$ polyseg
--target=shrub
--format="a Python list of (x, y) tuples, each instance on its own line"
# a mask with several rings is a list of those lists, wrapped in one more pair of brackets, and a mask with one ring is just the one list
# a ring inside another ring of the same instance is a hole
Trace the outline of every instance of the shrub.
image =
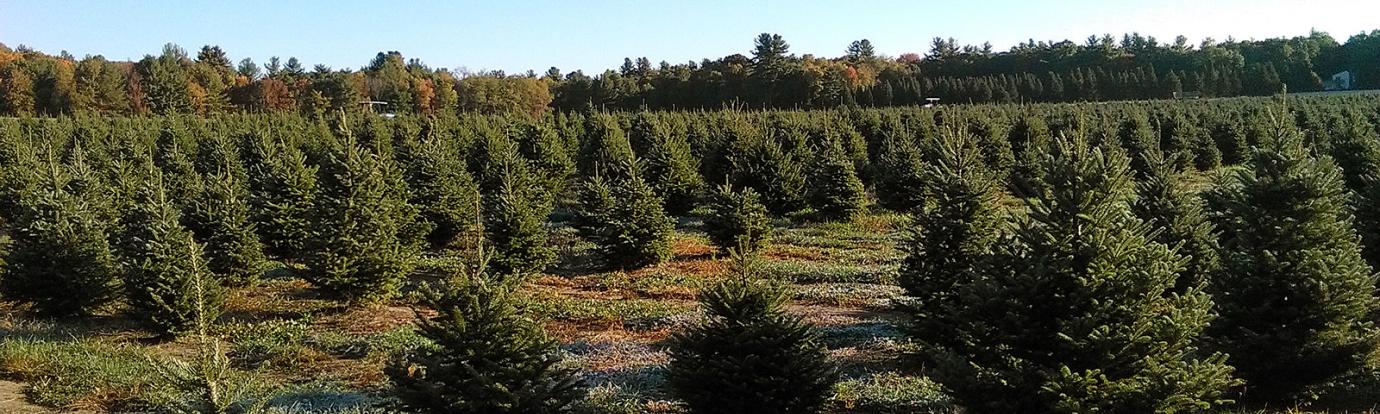
[(827, 400), (838, 377), (816, 332), (797, 317), (787, 314), (783, 307), (790, 297), (787, 288), (780, 283), (756, 278), (749, 258), (739, 256), (737, 275), (701, 294), (701, 303), (708, 317), (703, 322), (671, 336), (669, 352), (671, 359), (666, 379), (671, 392), (685, 402), (692, 413), (817, 413)]

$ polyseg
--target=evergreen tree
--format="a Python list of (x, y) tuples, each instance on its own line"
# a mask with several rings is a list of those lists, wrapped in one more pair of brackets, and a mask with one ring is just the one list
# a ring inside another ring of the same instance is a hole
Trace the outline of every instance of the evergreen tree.
[(483, 192), (483, 224), (487, 244), (493, 247), (492, 269), (499, 274), (520, 276), (542, 271), (554, 260), (555, 253), (547, 243), (548, 233), (546, 221), (552, 210), (551, 195), (545, 192), (528, 161), (522, 158), (513, 145), (496, 145), (492, 147), (497, 152), (485, 156), (492, 161), (488, 165), (488, 177), (481, 185)]
[(1016, 158), (1009, 185), (1018, 196), (1036, 196), (1048, 192), (1048, 185), (1043, 182), (1045, 161), (1044, 159), (1050, 144), (1051, 137), (1047, 125), (1041, 118), (1034, 116), (1025, 116), (1017, 119), (1009, 133), (1008, 141), (1012, 146)]
[(97, 213), (99, 201), (76, 195), (66, 190), (70, 177), (63, 167), (50, 158), (42, 185), (17, 190), (22, 193), (6, 216), (13, 215), (8, 234), (12, 239), (5, 260), (0, 261), (0, 295), (8, 299), (32, 304), (34, 310), (42, 314), (69, 315), (88, 313), (109, 302), (115, 294), (116, 264), (106, 237), (108, 225)]
[(1182, 182), (1182, 174), (1174, 169), (1176, 163), (1162, 155), (1157, 149), (1142, 154), (1146, 169), (1137, 185), (1137, 196), (1132, 208), (1135, 215), (1158, 231), (1153, 238), (1158, 242), (1177, 249), (1177, 253), (1189, 260), (1176, 285), (1176, 291), (1181, 292), (1190, 287), (1202, 287), (1220, 268), (1217, 239), (1213, 226), (1208, 222), (1200, 201)]
[(246, 201), (248, 195), (243, 182), (232, 173), (225, 170), (208, 175), (200, 195), (192, 202), (186, 222), (202, 245), (208, 258), (207, 265), (211, 272), (220, 277), (223, 284), (241, 286), (255, 284), (264, 269), (263, 246), (255, 229), (255, 225), (250, 219), (249, 207)]
[(411, 190), (411, 203), (420, 208), (420, 217), (434, 225), (427, 238), (432, 248), (443, 247), (451, 243), (458, 236), (477, 223), (479, 211), (479, 188), (469, 173), (457, 150), (439, 137), (427, 136), (401, 151), (399, 158), (405, 162), (406, 180)]
[(363, 148), (346, 132), (343, 139), (331, 143), (321, 166), (319, 187), (310, 216), (311, 231), (305, 243), (306, 279), (330, 292), (353, 300), (374, 301), (389, 298), (396, 294), (403, 278), (411, 271), (423, 245), (423, 236), (430, 230), (425, 222), (418, 221), (418, 208), (407, 202), (408, 196), (399, 170), (390, 159)]
[(817, 413), (831, 393), (839, 375), (830, 363), (818, 333), (798, 317), (785, 312), (784, 307), (791, 297), (788, 288), (780, 282), (757, 278), (752, 257), (736, 254), (736, 273), (727, 280), (703, 292), (700, 301), (707, 315), (705, 320), (671, 337), (669, 352), (671, 359), (666, 379), (672, 394), (685, 401), (691, 413)]
[(758, 194), (750, 188), (744, 188), (740, 191), (736, 191), (727, 183), (718, 187), (708, 198), (709, 213), (704, 217), (704, 229), (712, 243), (725, 253), (735, 247), (742, 249), (744, 253), (756, 252), (765, 246), (772, 234), (772, 229), (769, 215)]
[(1211, 330), (1215, 343), (1230, 355), (1247, 385), (1245, 398), (1252, 402), (1277, 402), (1300, 398), (1308, 386), (1321, 384), (1359, 366), (1365, 357), (1375, 350), (1378, 338), (1375, 323), (1380, 304), (1375, 295), (1375, 277), (1361, 255), (1358, 237), (1353, 229), (1342, 172), (1327, 158), (1311, 157), (1298, 132), (1283, 122), (1276, 122), (1277, 134), (1254, 151), (1248, 168), (1239, 171), (1209, 193), (1218, 227), (1222, 229), (1221, 252), (1223, 269), (1212, 283), (1220, 317)]
[(700, 167), (699, 162), (692, 154), (689, 142), (684, 131), (677, 129), (654, 117), (645, 113), (639, 114), (632, 127), (632, 139), (635, 149), (644, 163), (646, 176), (656, 191), (663, 198), (666, 211), (673, 215), (684, 215), (694, 208), (703, 188), (703, 182), (698, 171)]
[(921, 208), (924, 201), (923, 179), (922, 175), (925, 168), (924, 156), (917, 140), (906, 131), (894, 130), (886, 133), (879, 148), (878, 165), (875, 175), (875, 188), (879, 204), (886, 208), (900, 212), (909, 212)]
[(542, 325), (524, 315), (514, 291), (514, 282), (504, 282), (503, 276), (481, 273), (423, 290), (422, 299), (427, 306), (437, 311), (438, 315), (419, 319), (419, 333), (436, 346), (419, 349), (384, 368), (393, 383), (395, 393), (405, 408), (426, 413), (531, 413), (535, 414), (569, 412), (573, 403), (583, 396), (582, 386), (575, 371), (562, 366), (556, 342), (548, 337)]
[(543, 123), (533, 121), (516, 123), (516, 133), (519, 150), (532, 165), (541, 178), (543, 188), (554, 197), (563, 194), (570, 176), (575, 173), (575, 164), (560, 137), (555, 131)]
[(622, 167), (626, 172), (616, 174), (609, 182), (597, 175), (587, 181), (582, 190), (576, 219), (573, 223), (582, 236), (596, 245), (600, 260), (604, 265), (616, 268), (631, 269), (657, 264), (668, 260), (672, 253), (671, 244), (674, 234), (674, 221), (664, 213), (660, 199), (637, 171), (637, 163)]
[[(140, 188), (135, 203), (122, 219), (118, 250), (128, 303), (138, 318), (148, 323), (163, 334), (170, 334), (191, 326), (197, 316), (197, 303), (201, 301), (203, 317), (214, 321), (223, 303), (223, 293), (201, 257), (203, 248), (194, 241), (191, 232), (182, 226), (179, 209), (169, 198), (160, 173), (154, 171)], [(202, 292), (197, 292), (199, 284)]]
[(614, 171), (618, 171), (621, 165), (631, 161), (634, 155), (630, 142), (616, 118), (612, 115), (602, 114), (596, 114), (587, 118), (584, 138), (581, 142), (582, 147), (580, 153), (579, 166), (582, 173), (587, 176), (597, 173), (607, 174)]
[(1212, 301), (1200, 289), (1169, 295), (1185, 262), (1168, 247), (1150, 240), (1151, 229), (1132, 215), (1129, 207), (1134, 196), (1128, 160), (1117, 152), (1101, 153), (1077, 138), (1055, 142), (1045, 168), (1051, 192), (1028, 201), (1029, 214), (1020, 218), (1012, 235), (996, 243), (996, 250), (975, 281), (963, 287), (943, 317), (952, 326), (947, 333), (920, 339), (930, 344), (929, 358), (936, 368), (935, 375), (967, 409), (978, 412), (1080, 412), (1185, 411), (1206, 410), (1219, 403), (1222, 390), (1234, 383), (1223, 355), (1203, 356), (1194, 343), (1212, 318)]
[(246, 201), (250, 208), (252, 222), (266, 248), (267, 253), (278, 258), (291, 259), (302, 259), (305, 255), (304, 244), (311, 231), (310, 216), (317, 189), (316, 167), (308, 164), (305, 155), (294, 145), (281, 138), (251, 137), (249, 144), (250, 162), (248, 167), (249, 191)]
[(848, 158), (837, 142), (826, 143), (821, 153), (817, 155), (810, 171), (809, 198), (818, 218), (829, 221), (850, 221), (863, 212), (866, 206), (866, 190), (855, 172), (853, 161)]
[(941, 135), (935, 146), (936, 155), (922, 174), (929, 203), (916, 211), (912, 231), (902, 248), (908, 253), (901, 266), (899, 282), (909, 295), (915, 298), (920, 325), (935, 335), (941, 335), (943, 310), (954, 300), (960, 288), (976, 278), (980, 263), (986, 259), (999, 235), (1002, 218), (997, 202), (1000, 186), (994, 175), (986, 167), (976, 141), (961, 131), (950, 131)]
[(759, 139), (735, 143), (730, 155), (733, 171), (732, 176), (735, 184), (753, 188), (763, 195), (765, 205), (774, 214), (783, 215), (795, 212), (803, 207), (806, 183), (806, 176), (801, 158), (783, 148), (780, 143), (758, 137)]
[(1347, 189), (1357, 192), (1363, 192), (1365, 188), (1366, 177), (1375, 176), (1380, 176), (1380, 138), (1371, 125), (1357, 114), (1350, 114), (1346, 119), (1342, 120), (1337, 132), (1330, 138), (1329, 154), (1342, 170), (1345, 185)]

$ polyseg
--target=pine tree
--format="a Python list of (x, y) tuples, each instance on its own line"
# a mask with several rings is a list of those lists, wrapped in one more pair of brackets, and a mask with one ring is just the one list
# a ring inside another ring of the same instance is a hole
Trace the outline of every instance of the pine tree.
[(1230, 355), (1247, 385), (1245, 399), (1251, 402), (1279, 402), (1301, 398), (1307, 387), (1329, 381), (1354, 368), (1376, 348), (1378, 336), (1374, 325), (1380, 306), (1375, 294), (1375, 277), (1361, 255), (1358, 237), (1353, 229), (1342, 172), (1327, 158), (1314, 158), (1304, 146), (1301, 135), (1284, 121), (1276, 122), (1276, 135), (1253, 152), (1248, 168), (1239, 171), (1208, 194), (1221, 234), (1222, 272), (1212, 282), (1220, 316), (1212, 328), (1213, 342)]
[[(214, 321), (223, 303), (223, 292), (218, 286), (201, 256), (203, 248), (196, 244), (190, 231), (182, 226), (179, 209), (169, 197), (160, 173), (154, 171), (140, 188), (135, 204), (122, 218), (118, 249), (128, 303), (138, 318), (148, 323), (161, 333), (170, 334), (191, 326), (196, 317), (198, 300), (203, 305), (203, 317)], [(198, 285), (202, 287), (201, 297), (196, 293)]]
[(436, 346), (418, 349), (386, 367), (385, 372), (392, 381), (394, 392), (405, 408), (426, 413), (531, 413), (535, 414), (569, 412), (573, 403), (583, 396), (582, 384), (573, 370), (562, 366), (556, 342), (549, 338), (541, 324), (524, 315), (514, 291), (515, 285), (500, 274), (484, 274), (482, 264), (478, 274), (462, 276), (437, 287), (426, 286), (421, 295), (424, 303), (439, 314), (425, 318), (419, 317), (419, 333)]
[(866, 203), (866, 190), (854, 169), (854, 165), (837, 142), (830, 142), (816, 157), (811, 170), (808, 196), (818, 218), (827, 221), (850, 221), (865, 211)]
[(1151, 229), (1131, 215), (1130, 204), (1134, 196), (1128, 160), (1117, 152), (1104, 153), (1090, 147), (1080, 138), (1055, 142), (1045, 168), (1051, 192), (1028, 201), (1029, 214), (1020, 218), (1012, 236), (1002, 239), (975, 282), (965, 285), (943, 317), (952, 324), (949, 333), (919, 339), (932, 345), (928, 354), (937, 377), (967, 409), (977, 412), (1086, 412), (1187, 411), (1206, 410), (1220, 403), (1220, 394), (1233, 382), (1223, 354), (1203, 356), (1194, 343), (1212, 317), (1212, 301), (1200, 290), (1190, 289), (1181, 294), (1169, 294), (1185, 262), (1168, 247), (1150, 240)]
[(411, 271), (423, 245), (423, 236), (430, 230), (425, 222), (418, 221), (418, 209), (408, 202), (400, 170), (387, 158), (362, 147), (346, 132), (344, 138), (330, 144), (321, 167), (319, 188), (311, 213), (311, 233), (305, 243), (305, 278), (332, 293), (352, 300), (375, 301), (389, 298), (397, 294), (402, 279)]
[(672, 253), (671, 244), (674, 234), (674, 221), (664, 213), (660, 199), (637, 171), (639, 168), (636, 163), (622, 167), (626, 172), (614, 174), (614, 178), (607, 181), (598, 174), (587, 181), (582, 190), (576, 218), (573, 224), (582, 236), (596, 245), (600, 262), (612, 268), (633, 269), (658, 264), (669, 259)]
[(304, 244), (311, 231), (310, 216), (317, 189), (316, 167), (308, 164), (305, 155), (293, 144), (281, 138), (251, 137), (249, 144), (250, 162), (248, 167), (249, 191), (246, 201), (250, 207), (251, 218), (268, 254), (279, 258), (299, 260), (305, 256)]
[(493, 150), (498, 152), (486, 156), (490, 161), (487, 168), (488, 177), (481, 185), (483, 197), (483, 221), (485, 237), (494, 254), (491, 264), (497, 274), (521, 276), (544, 270), (554, 259), (555, 253), (547, 243), (548, 235), (546, 221), (552, 210), (551, 195), (545, 192), (528, 161), (522, 158), (513, 145), (493, 145)]
[(255, 225), (250, 219), (249, 207), (246, 201), (248, 194), (241, 179), (228, 169), (223, 169), (206, 177), (205, 182), (198, 197), (192, 201), (186, 221), (198, 240), (204, 247), (210, 271), (220, 277), (223, 284), (234, 286), (243, 286), (255, 284), (264, 270), (265, 260), (263, 246), (255, 229)]
[(672, 394), (685, 401), (691, 413), (816, 413), (821, 409), (838, 377), (817, 332), (799, 318), (785, 312), (784, 307), (791, 297), (788, 288), (780, 282), (757, 278), (752, 257), (736, 254), (736, 273), (727, 280), (703, 292), (700, 301), (707, 315), (706, 319), (688, 329), (672, 334), (668, 353), (672, 356), (666, 380)]
[(708, 200), (709, 212), (704, 219), (704, 229), (712, 243), (722, 251), (726, 252), (736, 247), (742, 249), (744, 253), (752, 253), (764, 248), (772, 233), (769, 215), (758, 194), (750, 188), (744, 188), (740, 191), (735, 191), (730, 184), (725, 183), (712, 192)]
[[(73, 194), (65, 188), (70, 184), (68, 172), (50, 157), (41, 186), (15, 188), (21, 193), (6, 216), (13, 215), (9, 235), (12, 239), (5, 260), (0, 261), (0, 295), (8, 299), (31, 304), (36, 312), (52, 315), (72, 315), (88, 313), (110, 302), (116, 294), (116, 264), (106, 236), (108, 223), (99, 217), (95, 200)], [(11, 171), (17, 174), (26, 174), (21, 171)]]
[(1202, 287), (1220, 268), (1217, 238), (1213, 226), (1208, 221), (1200, 201), (1182, 182), (1182, 174), (1174, 169), (1176, 163), (1163, 155), (1156, 149), (1142, 154), (1146, 169), (1137, 185), (1137, 196), (1132, 208), (1136, 216), (1158, 231), (1153, 240), (1174, 248), (1189, 261), (1176, 284), (1176, 291), (1181, 292), (1190, 287)]
[(1002, 218), (997, 202), (1000, 186), (994, 175), (987, 169), (975, 139), (960, 131), (949, 131), (942, 134), (935, 146), (935, 157), (922, 174), (929, 203), (916, 211), (912, 231), (902, 248), (908, 253), (901, 266), (899, 283), (915, 301), (920, 325), (938, 335), (944, 308), (954, 300), (960, 288), (974, 279), (982, 262), (986, 259), (999, 235)]

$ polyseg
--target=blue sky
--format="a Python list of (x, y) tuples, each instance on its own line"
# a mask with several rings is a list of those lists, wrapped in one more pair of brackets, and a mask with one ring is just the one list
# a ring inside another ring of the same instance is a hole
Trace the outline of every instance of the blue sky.
[(594, 72), (617, 67), (625, 56), (677, 62), (748, 52), (757, 32), (782, 33), (794, 53), (839, 56), (850, 41), (868, 37), (882, 54), (924, 53), (932, 36), (954, 37), (963, 44), (990, 42), (1000, 51), (1027, 39), (1080, 41), (1091, 34), (1139, 31), (1168, 42), (1181, 33), (1196, 43), (1203, 37), (1248, 39), (1301, 35), (1313, 28), (1330, 33), (1340, 41), (1358, 32), (1380, 28), (1380, 0), (1194, 0), (1122, 1), (1105, 0), (1033, 1), (1010, 0), (880, 1), (745, 0), (655, 1), (430, 1), (408, 2), (370, 1), (34, 1), (0, 0), (0, 41), (12, 47), (23, 44), (52, 54), (64, 49), (75, 55), (102, 54), (111, 59), (136, 59), (172, 41), (192, 51), (204, 44), (220, 44), (235, 61), (248, 56), (261, 63), (271, 56), (296, 56), (307, 64), (324, 63), (333, 67), (362, 67), (377, 51), (396, 50), (436, 67), (544, 72), (550, 66)]

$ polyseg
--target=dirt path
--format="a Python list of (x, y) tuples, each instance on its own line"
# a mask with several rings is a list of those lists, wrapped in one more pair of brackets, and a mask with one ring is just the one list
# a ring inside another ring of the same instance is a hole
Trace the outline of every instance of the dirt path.
[(23, 385), (18, 383), (0, 380), (0, 413), (13, 414), (45, 414), (55, 412), (45, 408), (28, 403), (25, 398), (23, 392)]

